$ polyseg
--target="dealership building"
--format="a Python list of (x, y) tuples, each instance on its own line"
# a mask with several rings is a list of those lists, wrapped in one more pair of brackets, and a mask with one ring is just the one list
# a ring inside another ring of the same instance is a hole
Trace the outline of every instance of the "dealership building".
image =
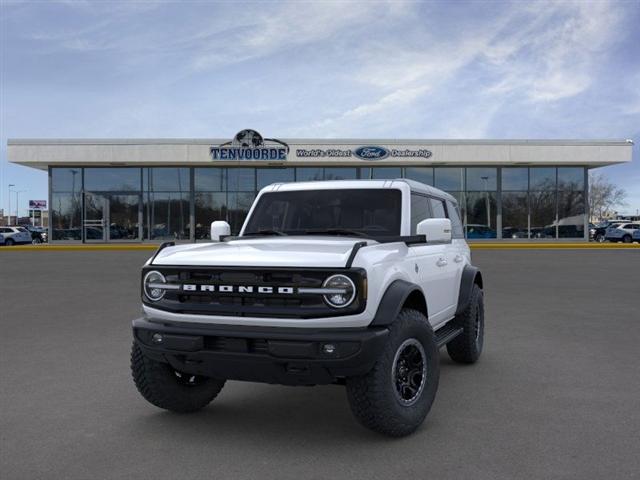
[(471, 239), (534, 239), (542, 241), (588, 240), (588, 169), (631, 161), (633, 142), (629, 140), (422, 140), (392, 139), (267, 139), (252, 130), (243, 130), (232, 139), (13, 139), (8, 141), (8, 161), (49, 172), (49, 237), (55, 242), (133, 242), (171, 240), (198, 241), (208, 239), (210, 222), (225, 219), (237, 234), (258, 190), (272, 183), (343, 179), (385, 179), (408, 178), (445, 190), (458, 199), (467, 237)]

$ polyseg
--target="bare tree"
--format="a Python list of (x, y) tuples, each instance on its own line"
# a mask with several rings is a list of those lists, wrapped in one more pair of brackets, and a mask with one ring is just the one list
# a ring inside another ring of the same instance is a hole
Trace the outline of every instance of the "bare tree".
[(627, 193), (625, 190), (610, 182), (604, 174), (600, 173), (590, 173), (589, 178), (589, 199), (590, 211), (592, 219), (602, 220), (609, 217), (615, 213), (615, 207), (626, 206), (625, 200)]

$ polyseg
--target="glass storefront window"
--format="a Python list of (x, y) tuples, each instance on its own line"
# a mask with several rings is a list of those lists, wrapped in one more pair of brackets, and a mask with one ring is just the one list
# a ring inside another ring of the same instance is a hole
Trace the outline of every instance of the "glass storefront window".
[(435, 187), (447, 191), (460, 191), (464, 190), (464, 168), (455, 168), (443, 167), (443, 168), (434, 168), (435, 183)]
[(85, 191), (140, 191), (141, 185), (141, 168), (84, 168), (84, 185)]
[(324, 168), (324, 180), (344, 180), (357, 179), (357, 168), (341, 167), (335, 167), (330, 168)]
[(514, 168), (506, 167), (502, 169), (502, 191), (528, 191), (528, 175), (529, 171), (528, 168), (516, 167)]
[(556, 202), (556, 195), (555, 191), (533, 191), (529, 193), (530, 209), (530, 238), (555, 238)]
[(189, 193), (171, 192), (155, 192), (149, 194), (145, 207), (146, 216), (145, 221), (145, 238), (154, 239), (173, 239), (178, 240), (189, 239), (189, 220), (190, 206)]
[(294, 182), (294, 168), (259, 168), (257, 171), (257, 189), (258, 191), (268, 185), (273, 183)]
[(530, 190), (534, 191), (536, 190), (540, 191), (543, 190), (547, 191), (556, 189), (556, 168), (539, 167), (537, 168), (530, 168)]
[(145, 168), (143, 171), (143, 186), (145, 190), (159, 192), (157, 191), (173, 192), (171, 191), (184, 192), (189, 192), (190, 188), (190, 173), (188, 168)]
[(195, 192), (195, 236), (196, 240), (210, 238), (210, 226), (213, 221), (220, 220), (226, 221), (226, 192)]
[(584, 196), (583, 191), (563, 191), (558, 194), (558, 238), (584, 238), (585, 207)]
[(433, 168), (427, 167), (405, 167), (405, 178), (413, 180), (429, 185), (433, 185)]
[(81, 223), (82, 219), (81, 212), (81, 197), (79, 193), (74, 194), (70, 193), (52, 193), (50, 209), (51, 217), (52, 240), (81, 240), (82, 236), (81, 229)]
[(472, 239), (493, 238), (497, 237), (496, 223), (497, 205), (495, 192), (466, 192), (467, 205), (467, 209), (466, 213), (467, 217), (466, 232), (467, 238)]
[(296, 168), (295, 171), (296, 182), (313, 181), (319, 181), (324, 180), (324, 168), (312, 168), (304, 167), (302, 168)]
[(371, 168), (361, 168), (360, 171), (361, 179), (394, 179), (402, 177), (402, 169), (399, 167), (375, 167)]
[(82, 168), (51, 168), (51, 188), (53, 192), (80, 192), (82, 188)]
[(239, 191), (250, 191), (252, 192), (256, 190), (255, 175), (257, 171), (253, 168), (227, 168), (227, 187), (230, 192)]
[(472, 191), (497, 191), (497, 168), (466, 168), (466, 189)]
[(509, 239), (524, 238), (528, 238), (528, 195), (526, 191), (523, 192), (502, 192), (502, 238)]
[(231, 231), (232, 235), (237, 235), (239, 232), (251, 206), (256, 196), (254, 192), (229, 192), (227, 196), (227, 211), (228, 221), (231, 227)]
[(226, 189), (225, 173), (226, 169), (214, 167), (210, 167), (206, 168), (194, 168), (194, 187), (195, 191), (225, 191)]
[(584, 168), (578, 167), (560, 167), (558, 170), (558, 190), (565, 190), (582, 191), (584, 188)]

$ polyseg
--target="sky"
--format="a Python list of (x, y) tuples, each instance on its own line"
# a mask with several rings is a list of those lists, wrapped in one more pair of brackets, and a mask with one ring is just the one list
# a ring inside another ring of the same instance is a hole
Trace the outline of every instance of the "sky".
[(220, 2), (206, 1), (26, 1), (0, 0), (0, 206), (8, 209), (8, 183), (20, 192), (20, 214), (26, 213), (27, 199), (47, 199), (47, 173), (7, 163), (7, 138), (226, 138), (247, 127), (274, 138), (315, 137), (497, 139), (635, 139), (632, 163), (602, 169), (609, 179), (628, 191), (627, 205), (620, 212), (635, 213), (640, 201), (640, 1), (421, 2), (415, 1)]

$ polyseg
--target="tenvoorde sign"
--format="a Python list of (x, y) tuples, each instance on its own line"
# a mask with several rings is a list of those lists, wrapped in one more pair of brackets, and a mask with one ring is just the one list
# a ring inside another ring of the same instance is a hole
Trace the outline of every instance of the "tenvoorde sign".
[(289, 151), (289, 146), (280, 140), (264, 138), (255, 130), (245, 129), (236, 134), (232, 141), (216, 146), (210, 148), (211, 157), (215, 160), (254, 160), (283, 161), (287, 159), (287, 155)]

